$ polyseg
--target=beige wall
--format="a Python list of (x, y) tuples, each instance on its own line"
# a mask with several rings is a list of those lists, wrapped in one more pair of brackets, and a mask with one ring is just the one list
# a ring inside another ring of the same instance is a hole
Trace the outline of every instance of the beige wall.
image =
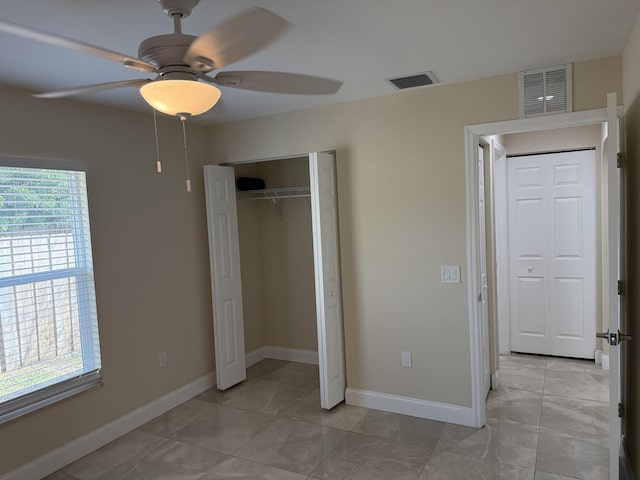
[(601, 159), (601, 145), (602, 141), (600, 124), (592, 124), (583, 126), (523, 133), (509, 134), (503, 136), (503, 145), (506, 149), (508, 155), (515, 155), (533, 153), (543, 153), (553, 151), (558, 151), (585, 148), (596, 148), (596, 156), (598, 160), (596, 163), (596, 171), (599, 173), (601, 169), (598, 163)]
[[(265, 302), (263, 273), (264, 269), (263, 250), (263, 236), (260, 226), (262, 214), (262, 202), (238, 200), (237, 205), (240, 252), (244, 329), (245, 352), (249, 353), (265, 345), (265, 335), (267, 319), (264, 303)], [(256, 164), (248, 164), (235, 166), (235, 177), (258, 177), (259, 175)]]
[[(606, 104), (606, 94), (610, 92), (618, 92), (619, 98), (619, 104), (622, 104), (620, 96), (622, 89), (622, 76), (618, 74), (622, 69), (622, 56), (606, 57), (608, 58), (575, 63), (573, 67), (573, 107), (574, 111), (578, 111), (601, 108)], [(611, 72), (616, 72), (615, 79), (611, 77)]]
[[(264, 200), (242, 200), (238, 201), (243, 289), (243, 307), (245, 315), (245, 349), (250, 352), (264, 345), (317, 351), (313, 253), (310, 202), (308, 198), (280, 199), (277, 204)], [(248, 164), (236, 166), (236, 176), (252, 176), (264, 179), (268, 188), (309, 186), (308, 158), (301, 158)]]
[(640, 257), (636, 247), (640, 242), (640, 197), (637, 186), (640, 182), (640, 20), (637, 20), (623, 55), (623, 74), (627, 156), (628, 160), (628, 234), (627, 238), (628, 252), (628, 314), (627, 333), (632, 335), (636, 340), (624, 344), (628, 368), (626, 372), (627, 394), (624, 400), (627, 407), (623, 427), (628, 443), (634, 470), (636, 477), (640, 474), (640, 383), (637, 378), (640, 367)]
[[(267, 290), (269, 319), (265, 338), (268, 345), (317, 351), (316, 312), (314, 265), (310, 202), (308, 198), (282, 199), (274, 206), (262, 201), (262, 226), (266, 239), (263, 250), (264, 256), (269, 265), (263, 277)], [(267, 188), (279, 188), (309, 185), (308, 158), (266, 162), (262, 164)]]
[[(160, 143), (164, 174), (155, 173), (155, 146), (152, 116), (70, 102), (33, 99), (26, 91), (0, 87), (0, 154), (83, 161), (88, 167), (87, 177), (104, 382), (103, 387), (74, 397), (0, 426), (0, 475), (63, 445), (212, 371), (213, 363), (211, 309), (207, 239), (202, 172), (201, 166), (207, 157), (206, 129), (188, 124), (193, 193), (186, 193), (181, 128), (178, 121), (159, 119)], [(168, 367), (158, 369), (158, 352), (167, 352)]]
[[(471, 405), (466, 277), (464, 125), (514, 119), (518, 114), (517, 75), (511, 74), (453, 85), (438, 86), (366, 100), (212, 127), (208, 130), (189, 124), (189, 135), (194, 191), (188, 196), (184, 190), (182, 153), (179, 123), (169, 120), (159, 122), (165, 174), (155, 174), (153, 124), (150, 116), (69, 102), (33, 100), (25, 91), (1, 87), (0, 152), (4, 154), (85, 160), (89, 164), (88, 184), (105, 386), (0, 426), (0, 473), (5, 473), (111, 421), (213, 370), (209, 267), (202, 173), (202, 164), (303, 154), (310, 151), (337, 150), (339, 205), (348, 383), (350, 387), (466, 406)], [(574, 108), (602, 108), (607, 91), (621, 91), (620, 57), (576, 64), (574, 71)], [(462, 264), (462, 285), (440, 285), (440, 265)], [(400, 368), (400, 351), (413, 351), (414, 368)], [(168, 368), (157, 368), (157, 353), (168, 352)]]
[[(471, 404), (467, 296), (464, 125), (518, 118), (518, 75), (512, 74), (457, 84), (426, 88), (366, 100), (211, 127), (211, 145), (215, 162), (223, 162), (292, 155), (313, 151), (337, 150), (339, 208), (348, 387), (466, 406)], [(577, 109), (604, 107), (607, 91), (621, 91), (621, 62), (619, 56), (578, 64), (574, 70), (574, 104)], [(440, 265), (462, 264), (462, 285), (440, 285)], [(400, 351), (413, 351), (414, 368), (401, 368)]]

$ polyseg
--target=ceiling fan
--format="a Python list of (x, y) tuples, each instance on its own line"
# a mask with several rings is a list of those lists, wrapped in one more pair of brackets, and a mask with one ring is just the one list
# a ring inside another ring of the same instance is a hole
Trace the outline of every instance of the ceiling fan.
[(137, 58), (62, 36), (34, 29), (0, 19), (0, 31), (52, 45), (77, 51), (120, 62), (126, 67), (158, 75), (153, 79), (125, 80), (64, 89), (36, 94), (40, 98), (57, 98), (123, 87), (140, 87), (140, 92), (147, 102), (157, 110), (170, 115), (186, 116), (201, 114), (213, 107), (220, 97), (220, 91), (213, 85), (264, 92), (298, 94), (335, 94), (343, 83), (338, 81), (310, 75), (267, 71), (230, 71), (218, 72), (214, 77), (207, 74), (245, 58), (272, 42), (291, 26), (289, 22), (268, 10), (256, 7), (250, 8), (223, 22), (199, 37), (182, 33), (182, 19), (188, 17), (201, 0), (157, 0), (167, 15), (173, 19), (174, 33), (145, 38), (140, 44)]

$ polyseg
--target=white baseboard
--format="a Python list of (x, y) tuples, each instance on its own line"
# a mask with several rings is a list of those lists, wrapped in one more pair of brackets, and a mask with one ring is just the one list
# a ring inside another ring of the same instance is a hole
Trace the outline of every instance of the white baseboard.
[(602, 354), (601, 358), (602, 364), (602, 369), (605, 370), (609, 370), (610, 366), (609, 359), (609, 355), (607, 354)]
[(491, 389), (494, 390), (498, 390), (500, 386), (500, 371), (498, 368), (491, 376)]
[(267, 346), (262, 346), (257, 349), (250, 352), (245, 355), (245, 362), (247, 368), (261, 361), (266, 358), (268, 358), (267, 353)]
[(246, 355), (246, 363), (248, 367), (266, 358), (317, 365), (319, 364), (318, 355), (317, 351), (306, 350), (283, 347), (280, 347), (267, 345), (259, 348), (251, 352)]
[(422, 400), (408, 397), (404, 397), (390, 394), (347, 388), (346, 391), (346, 403), (352, 405), (375, 409), (422, 418), (469, 426), (474, 426), (473, 412), (471, 408)]
[[(0, 477), (0, 480), (29, 480), (43, 478), (125, 434), (210, 388), (216, 385), (215, 374), (211, 373), (196, 380), (91, 432), (68, 443)], [(271, 346), (263, 346), (246, 355), (246, 365), (250, 366), (266, 358), (270, 358), (309, 364), (318, 364), (318, 353), (313, 351)]]
[(602, 364), (602, 360), (603, 350), (599, 349), (597, 349), (596, 348), (594, 358), (595, 356), (595, 362), (597, 365), (601, 365)]
[(202, 377), (107, 424), (52, 451), (2, 476), (0, 480), (30, 480), (43, 478), (125, 434), (210, 388), (215, 386), (215, 374), (211, 373)]

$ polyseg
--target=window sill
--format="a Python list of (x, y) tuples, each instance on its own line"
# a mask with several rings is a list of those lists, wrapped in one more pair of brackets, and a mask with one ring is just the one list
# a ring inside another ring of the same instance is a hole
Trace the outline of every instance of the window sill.
[(102, 384), (102, 375), (98, 370), (84, 375), (63, 381), (59, 383), (0, 404), (0, 425), (75, 395), (95, 388), (99, 388)]

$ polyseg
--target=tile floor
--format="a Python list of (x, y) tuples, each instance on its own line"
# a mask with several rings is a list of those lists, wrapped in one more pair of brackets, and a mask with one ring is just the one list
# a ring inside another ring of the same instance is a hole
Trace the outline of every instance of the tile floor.
[(209, 390), (48, 477), (49, 480), (116, 480), (161, 479), (210, 480), (223, 479), (294, 480), (313, 479), (472, 480), (562, 480), (573, 479), (596, 480), (608, 478), (607, 373), (591, 362), (512, 354), (500, 359), (502, 386), (488, 395), (486, 428), (476, 429), (341, 404), (330, 411), (319, 409), (318, 367), (274, 360), (265, 360), (248, 369), (248, 380), (225, 392)]

